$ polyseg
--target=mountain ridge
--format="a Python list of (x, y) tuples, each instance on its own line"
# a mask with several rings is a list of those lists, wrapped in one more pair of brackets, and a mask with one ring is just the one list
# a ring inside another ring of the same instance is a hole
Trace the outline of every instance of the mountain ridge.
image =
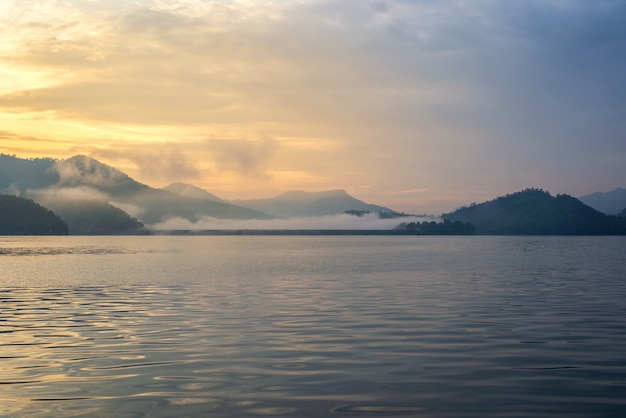
[(352, 211), (362, 211), (384, 213), (401, 215), (392, 209), (380, 205), (370, 204), (349, 195), (345, 190), (339, 189), (317, 192), (310, 192), (295, 190), (285, 192), (271, 198), (259, 199), (244, 199), (232, 200), (231, 202), (238, 205), (262, 211), (274, 216), (290, 218), (295, 217), (309, 217), (335, 215)]
[(366, 203), (349, 195), (345, 190), (338, 189), (318, 192), (288, 191), (270, 199), (242, 200), (225, 200), (192, 184), (177, 182), (160, 189), (138, 182), (120, 170), (85, 155), (77, 155), (61, 160), (55, 160), (50, 158), (24, 159), (2, 154), (0, 158), (0, 191), (28, 197), (56, 211), (70, 227), (71, 233), (89, 234), (124, 233), (135, 233), (144, 225), (150, 227), (174, 218), (181, 218), (193, 223), (208, 217), (237, 220), (327, 216), (339, 214), (376, 212), (394, 215), (400, 215), (387, 207)]
[(227, 203), (226, 201), (207, 191), (192, 184), (179, 182), (176, 182), (162, 188), (164, 190), (183, 196), (225, 203)]
[[(205, 216), (230, 219), (271, 219), (269, 215), (251, 209), (240, 207), (224, 202), (217, 202), (182, 196), (165, 190), (157, 189), (136, 181), (121, 171), (90, 157), (79, 155), (62, 160), (44, 159), (24, 159), (2, 154), (0, 158), (0, 191), (18, 196), (25, 196), (49, 206), (58, 208), (64, 214), (66, 223), (74, 226), (81, 225), (79, 229), (84, 233), (112, 233), (135, 232), (138, 226), (129, 215), (118, 207), (134, 208), (136, 217), (135, 221), (150, 225), (175, 217), (183, 218), (195, 222)], [(91, 215), (74, 210), (66, 202), (72, 201), (85, 208)], [(90, 223), (89, 216), (94, 217), (93, 228), (82, 228)], [(94, 221), (103, 214), (108, 214), (108, 218)], [(110, 225), (103, 229), (94, 225)], [(128, 216), (121, 216), (120, 211), (124, 212)], [(116, 218), (118, 222), (108, 223)], [(122, 225), (127, 225), (129, 229), (124, 229)]]
[[(173, 183), (161, 189), (138, 182), (120, 170), (85, 155), (78, 155), (65, 159), (39, 158), (23, 159), (12, 155), (0, 154), (0, 193), (30, 198), (36, 202), (57, 212), (70, 228), (70, 233), (114, 233), (137, 232), (143, 225), (151, 226), (177, 217), (193, 223), (212, 218), (242, 220), (330, 216), (338, 214), (360, 216), (373, 212), (382, 217), (395, 217), (404, 215), (386, 207), (368, 203), (353, 197), (346, 190), (338, 189), (315, 192), (291, 190), (267, 199), (248, 199), (224, 200), (205, 190), (188, 183)], [(545, 233), (566, 234), (574, 233), (587, 234), (615, 232), (617, 216), (607, 216), (579, 200), (567, 195), (552, 196), (540, 189), (527, 189), (523, 191), (441, 215), (445, 219), (476, 223), (476, 233), (541, 234)], [(476, 208), (488, 207), (500, 224), (491, 229), (485, 227), (486, 217), (470, 220), (467, 215)], [(498, 205), (514, 200), (521, 194), (526, 194), (526, 206), (518, 205), (517, 212), (511, 212), (511, 207), (495, 209)], [(624, 189), (618, 188), (611, 192), (596, 192), (586, 197), (626, 193)], [(528, 204), (530, 195), (536, 196), (535, 206)], [(625, 214), (624, 207), (614, 213)], [(553, 225), (548, 228), (546, 218)]]

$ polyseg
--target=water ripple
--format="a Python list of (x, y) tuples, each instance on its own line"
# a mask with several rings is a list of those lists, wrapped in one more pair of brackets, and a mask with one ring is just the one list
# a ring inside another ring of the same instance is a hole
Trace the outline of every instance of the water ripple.
[(365, 415), (378, 415), (389, 416), (390, 414), (399, 415), (414, 414), (418, 412), (425, 412), (431, 409), (421, 406), (399, 405), (377, 405), (367, 404), (365, 405), (348, 405), (337, 407), (331, 410), (332, 413), (341, 413)]
[[(625, 264), (598, 260), (621, 260), (624, 241), (545, 239), (539, 252), (526, 239), (369, 239), (244, 239), (199, 237), (177, 242), (131, 239), (128, 245), (82, 244), (74, 239), (73, 249), (40, 250), (68, 244), (12, 241), (9, 251), (31, 257), (0, 257), (3, 274), (18, 284), (0, 289), (0, 417), (93, 416), (194, 416), (228, 417), (425, 416), (437, 418), (498, 416), (587, 417), (626, 416), (626, 304)], [(40, 279), (19, 276), (39, 263)], [(185, 250), (167, 252), (171, 245)], [(61, 274), (72, 278), (65, 286)]]

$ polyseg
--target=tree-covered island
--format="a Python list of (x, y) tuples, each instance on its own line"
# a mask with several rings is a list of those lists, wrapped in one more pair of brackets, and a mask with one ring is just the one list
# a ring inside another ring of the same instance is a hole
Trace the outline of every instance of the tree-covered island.
[(445, 220), (467, 222), (475, 226), (477, 234), (489, 235), (626, 235), (626, 219), (621, 217), (606, 215), (586, 205), (574, 197), (564, 194), (553, 196), (541, 189), (530, 188), (512, 194), (508, 194), (480, 204), (473, 204), (442, 216)]

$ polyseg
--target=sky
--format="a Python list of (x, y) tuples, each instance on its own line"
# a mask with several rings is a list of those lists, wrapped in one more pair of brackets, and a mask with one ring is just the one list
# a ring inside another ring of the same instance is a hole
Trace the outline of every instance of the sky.
[(82, 153), (118, 168), (137, 180), (158, 188), (178, 180), (197, 185), (224, 199), (267, 198), (289, 190), (314, 191), (344, 189), (357, 198), (408, 213), (440, 213), (530, 187), (577, 196), (626, 186), (626, 4), (618, 0), (53, 0), (1, 0), (0, 5), (0, 152), (25, 157), (65, 158)]

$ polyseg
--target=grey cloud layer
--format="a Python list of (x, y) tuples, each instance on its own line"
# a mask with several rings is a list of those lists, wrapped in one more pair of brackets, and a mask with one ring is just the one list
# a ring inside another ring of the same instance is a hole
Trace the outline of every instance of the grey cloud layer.
[[(370, 116), (383, 123), (411, 123), (407, 119), (433, 107), (474, 109), (493, 95), (524, 99), (529, 94), (564, 96), (570, 102), (581, 94), (598, 105), (617, 100), (623, 104), (625, 88), (618, 78), (626, 70), (624, 21), (626, 12), (623, 2), (572, 2), (526, 1), (477, 1), (461, 7), (458, 2), (342, 0), (306, 3), (274, 10), (274, 14), (248, 15), (244, 10), (220, 5), (195, 16), (148, 6), (126, 10), (124, 15), (105, 15), (95, 36), (80, 30), (81, 21), (50, 23), (48, 38), (31, 40), (21, 56), (10, 58), (33, 66), (58, 65), (76, 72), (76, 77), (63, 80), (58, 85), (24, 94), (5, 95), (0, 102), (3, 106), (63, 110), (87, 117), (145, 123), (187, 123), (268, 121), (289, 122), (294, 116), (309, 121), (353, 124), (355, 119)], [(63, 34), (76, 26), (75, 39)], [(384, 113), (388, 107), (397, 111)]]

